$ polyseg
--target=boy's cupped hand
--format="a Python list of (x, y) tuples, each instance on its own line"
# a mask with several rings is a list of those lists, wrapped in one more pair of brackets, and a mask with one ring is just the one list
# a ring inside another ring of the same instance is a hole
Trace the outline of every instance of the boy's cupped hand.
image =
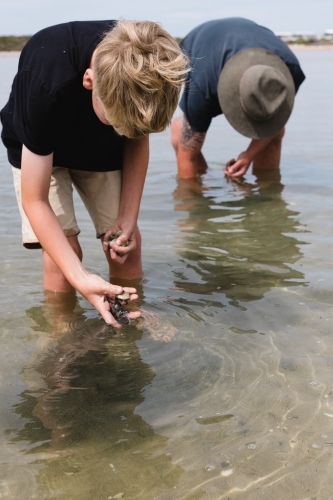
[[(127, 287), (122, 287), (117, 285), (113, 285), (107, 282), (98, 276), (93, 274), (87, 274), (82, 285), (76, 288), (85, 299), (89, 301), (98, 311), (101, 315), (106, 323), (115, 327), (122, 327), (113, 316), (110, 311), (110, 305), (107, 297), (111, 298), (124, 292), (130, 293), (129, 303), (135, 300), (138, 298), (135, 288)], [(127, 313), (130, 319), (136, 319), (142, 315), (139, 311)]]

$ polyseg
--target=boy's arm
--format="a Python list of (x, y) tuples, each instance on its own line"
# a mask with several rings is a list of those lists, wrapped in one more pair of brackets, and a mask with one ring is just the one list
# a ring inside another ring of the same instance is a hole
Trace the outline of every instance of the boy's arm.
[(183, 119), (172, 122), (172, 142), (175, 149), (177, 157), (178, 175), (179, 179), (193, 178), (197, 176), (197, 174), (205, 172), (207, 169), (207, 163), (201, 151), (205, 139), (206, 133), (194, 131), (184, 115)]
[[(119, 326), (109, 311), (109, 306), (104, 295), (111, 297), (122, 292), (122, 287), (112, 285), (95, 275), (88, 273), (70, 245), (48, 201), (48, 196), (52, 170), (53, 154), (45, 156), (35, 155), (23, 145), (22, 156), (22, 202), (23, 208), (42, 247), (60, 269), (70, 284), (86, 298), (100, 313), (106, 322), (114, 325)], [(135, 289), (126, 289), (131, 293), (135, 293)], [(133, 299), (137, 297), (133, 295)]]
[(122, 185), (121, 196), (118, 219), (125, 221), (129, 221), (133, 224), (132, 231), (135, 229), (139, 212), (142, 194), (148, 167), (149, 155), (149, 137), (143, 137), (138, 139), (125, 139), (123, 166), (122, 175)]
[[(123, 163), (121, 196), (118, 217), (113, 230), (114, 231), (122, 230), (122, 234), (117, 240), (118, 246), (129, 240), (129, 246), (125, 247), (115, 247), (112, 253), (112, 257), (116, 262), (123, 263), (129, 252), (135, 248), (136, 243), (134, 237), (140, 206), (148, 165), (149, 155), (149, 137), (142, 137), (138, 139), (125, 139)], [(105, 234), (104, 243), (104, 250), (109, 251), (106, 243), (105, 243), (111, 231)]]

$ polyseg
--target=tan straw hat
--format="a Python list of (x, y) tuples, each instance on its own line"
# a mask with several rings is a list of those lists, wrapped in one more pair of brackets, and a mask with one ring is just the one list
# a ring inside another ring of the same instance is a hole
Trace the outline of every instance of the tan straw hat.
[(247, 137), (254, 139), (261, 139), (273, 136), (284, 127), (291, 113), (294, 104), (295, 88), (293, 79), (288, 68), (281, 58), (266, 49), (256, 48), (243, 50), (235, 54), (225, 65), (220, 75), (218, 83), (218, 97), (221, 108), (226, 118), (235, 130)]

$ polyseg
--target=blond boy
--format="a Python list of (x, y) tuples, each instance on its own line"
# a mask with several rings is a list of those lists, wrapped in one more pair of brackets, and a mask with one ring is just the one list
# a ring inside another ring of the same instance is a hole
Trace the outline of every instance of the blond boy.
[[(33, 36), (22, 51), (18, 70), (8, 102), (1, 111), (2, 137), (13, 170), (15, 186), (22, 217), (23, 245), (28, 248), (42, 248), (45, 289), (60, 292), (77, 290), (98, 310), (107, 323), (120, 326), (109, 311), (109, 304), (106, 298), (122, 292), (122, 287), (113, 285), (86, 270), (82, 263), (82, 251), (77, 237), (80, 231), (75, 217), (72, 195), (73, 184), (82, 198), (95, 226), (97, 236), (102, 242), (112, 278), (131, 279), (142, 277), (141, 241), (137, 220), (148, 163), (150, 133), (161, 131), (170, 123), (185, 75), (185, 59), (175, 40), (156, 23), (146, 21), (136, 22), (122, 20), (108, 21), (71, 22), (46, 28)], [(122, 232), (110, 249), (106, 241), (109, 233)], [(131, 301), (137, 298), (135, 288), (125, 288), (131, 295)], [(138, 317), (140, 312), (131, 312), (130, 318)], [(127, 240), (128, 246), (121, 246)]]

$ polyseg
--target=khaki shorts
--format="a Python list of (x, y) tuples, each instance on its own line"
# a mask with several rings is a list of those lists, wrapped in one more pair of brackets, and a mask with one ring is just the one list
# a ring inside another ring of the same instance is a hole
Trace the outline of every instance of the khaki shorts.
[[(96, 230), (96, 238), (99, 238), (112, 227), (118, 215), (121, 187), (121, 171), (103, 172), (90, 172), (75, 170), (59, 167), (53, 167), (49, 193), (49, 202), (66, 236), (78, 235), (80, 231), (75, 215), (73, 197), (73, 186), (75, 187), (81, 198), (91, 218)], [(21, 196), (21, 170), (17, 168), (12, 167), (16, 195), (22, 220), (22, 239), (23, 245), (27, 248), (41, 248), (37, 238), (22, 207)]]

